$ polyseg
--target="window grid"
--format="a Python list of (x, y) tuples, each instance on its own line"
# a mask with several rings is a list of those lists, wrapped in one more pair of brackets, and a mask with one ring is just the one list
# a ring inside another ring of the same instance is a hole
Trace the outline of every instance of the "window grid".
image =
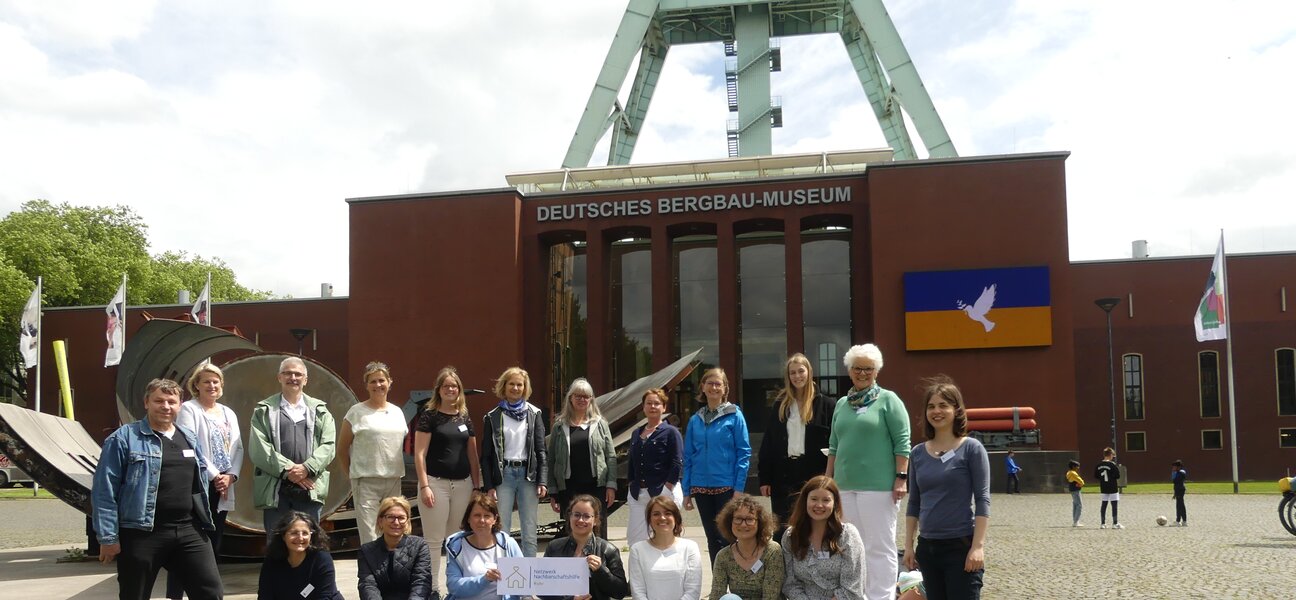
[(1141, 354), (1126, 354), (1122, 356), (1124, 396), (1124, 410), (1125, 420), (1143, 420), (1145, 416), (1144, 381), (1143, 370), (1143, 358)]
[(1280, 348), (1275, 351), (1275, 364), (1276, 386), (1278, 406), (1278, 415), (1283, 416), (1296, 415), (1296, 349), (1288, 348)]
[(1199, 379), (1200, 415), (1204, 418), (1219, 418), (1221, 414), (1219, 387), (1219, 366), (1218, 353), (1214, 351), (1203, 351), (1198, 354)]

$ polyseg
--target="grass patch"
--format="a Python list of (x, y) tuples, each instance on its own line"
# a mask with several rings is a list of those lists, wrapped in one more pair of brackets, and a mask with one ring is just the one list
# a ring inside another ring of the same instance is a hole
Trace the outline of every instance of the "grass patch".
[[(1197, 494), (1233, 494), (1233, 485), (1231, 481), (1215, 482), (1198, 482), (1190, 480), (1187, 484), (1187, 491), (1188, 495)], [(1138, 483), (1129, 485), (1121, 490), (1123, 494), (1159, 494), (1172, 495), (1173, 487), (1170, 482), (1163, 483)], [(1239, 482), (1239, 494), (1251, 494), (1280, 495), (1276, 480), (1274, 481), (1245, 481)], [(1096, 494), (1100, 492), (1096, 484), (1092, 485), (1087, 484), (1082, 492)]]
[(34, 497), (33, 492), (31, 488), (23, 487), (17, 488), (0, 488), (0, 499), (53, 499), (57, 498), (44, 488), (39, 489)]

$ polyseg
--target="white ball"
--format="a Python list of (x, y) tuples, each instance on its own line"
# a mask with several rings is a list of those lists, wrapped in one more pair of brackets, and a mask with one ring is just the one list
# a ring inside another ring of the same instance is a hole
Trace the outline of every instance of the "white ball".
[(1163, 516), (1157, 516), (1156, 521), (1157, 525), (1161, 526), (1165, 526), (1166, 525), (1168, 521), (1167, 517)]

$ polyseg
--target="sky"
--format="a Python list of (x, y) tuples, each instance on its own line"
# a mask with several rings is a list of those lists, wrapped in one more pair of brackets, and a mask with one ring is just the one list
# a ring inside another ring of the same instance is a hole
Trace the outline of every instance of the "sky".
[[(323, 281), (348, 294), (348, 198), (506, 186), (505, 174), (558, 168), (626, 7), (621, 0), (431, 2), (232, 0), (209, 2), (0, 0), (0, 216), (35, 198), (86, 206), (129, 205), (148, 222), (153, 254), (173, 249), (225, 260), (248, 287), (296, 297), (317, 296)], [(887, 7), (960, 156), (1070, 151), (1066, 166), (1071, 260), (1129, 258), (1133, 240), (1147, 240), (1152, 257), (1213, 253), (1222, 227), (1230, 253), (1296, 251), (1296, 3), (1288, 1), (890, 0)], [(773, 133), (775, 154), (885, 147), (885, 143), (838, 36), (825, 35), (782, 39), (783, 71), (773, 74), (772, 93), (783, 98), (784, 126)], [(724, 157), (726, 119), (722, 47), (714, 44), (672, 47), (632, 162), (645, 163)], [(606, 162), (605, 141), (591, 164)]]

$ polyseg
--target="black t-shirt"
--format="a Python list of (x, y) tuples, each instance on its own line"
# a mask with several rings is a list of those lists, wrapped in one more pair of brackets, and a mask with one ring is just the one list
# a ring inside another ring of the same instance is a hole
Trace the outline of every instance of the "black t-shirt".
[[(196, 454), (179, 431), (174, 431), (171, 439), (161, 434), (162, 458), (161, 469), (155, 509), (156, 513), (155, 525), (172, 525), (192, 522), (194, 507), (193, 493), (199, 493), (197, 478)], [(186, 457), (186, 450), (190, 455)]]
[(589, 484), (595, 484), (591, 461), (590, 427), (569, 426), (569, 462), (571, 474), (567, 487), (593, 487)]
[(430, 438), (426, 458), (426, 469), (429, 476), (447, 479), (461, 480), (470, 477), (470, 467), (468, 457), (469, 438), (476, 437), (471, 420), (458, 414), (450, 415), (430, 408), (421, 413), (415, 427), (416, 432), (430, 433)]
[(1101, 493), (1110, 494), (1119, 492), (1119, 482), (1120, 472), (1116, 462), (1106, 460), (1099, 463), (1095, 470), (1095, 477), (1099, 483)]

